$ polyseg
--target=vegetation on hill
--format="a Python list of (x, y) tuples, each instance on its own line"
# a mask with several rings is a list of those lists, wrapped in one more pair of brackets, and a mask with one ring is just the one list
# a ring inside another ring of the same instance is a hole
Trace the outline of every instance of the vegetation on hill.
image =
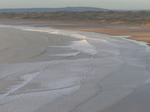
[(104, 11), (93, 11), (77, 12), (61, 11), (57, 11), (55, 12), (33, 12), (15, 13), (0, 13), (0, 19), (9, 19), (26, 20), (39, 20), (56, 21), (73, 22), (91, 22), (104, 23), (108, 23), (125, 24), (150, 24), (150, 12), (145, 11), (133, 12), (124, 12)]

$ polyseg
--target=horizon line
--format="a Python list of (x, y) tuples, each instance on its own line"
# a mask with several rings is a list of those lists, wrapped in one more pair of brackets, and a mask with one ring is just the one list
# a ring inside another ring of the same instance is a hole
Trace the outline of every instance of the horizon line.
[(117, 10), (130, 11), (143, 10), (150, 10), (150, 9), (116, 9), (102, 8), (98, 7), (86, 6), (68, 6), (64, 7), (54, 7), (56, 8), (52, 7), (27, 7), (13, 8), (0, 8), (0, 10), (3, 9), (53, 9), (66, 8), (95, 8), (107, 10)]

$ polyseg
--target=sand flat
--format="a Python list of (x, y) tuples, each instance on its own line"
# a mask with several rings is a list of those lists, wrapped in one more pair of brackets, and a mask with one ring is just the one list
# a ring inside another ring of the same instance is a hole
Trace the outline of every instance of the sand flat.
[(17, 112), (102, 112), (116, 104), (123, 99), (129, 96), (140, 87), (149, 83), (150, 77), (150, 51), (146, 47), (141, 45), (136, 42), (123, 38), (116, 37), (105, 34), (87, 32), (56, 29), (47, 27), (19, 26), (0, 26), (1, 43), (0, 46), (1, 50), (0, 73), (0, 110), (6, 112), (14, 111)]
[(83, 31), (94, 32), (98, 33), (107, 34), (115, 36), (127, 36), (129, 35), (133, 37), (129, 38), (135, 40), (139, 41), (150, 42), (150, 31), (149, 27), (142, 27), (142, 26), (139, 28), (135, 28), (137, 27), (133, 28), (132, 27), (130, 28), (131, 27), (127, 28), (121, 27), (121, 28), (113, 26), (111, 28), (106, 25), (106, 27), (101, 27), (93, 28), (95, 27), (91, 28), (90, 27), (88, 28), (84, 27), (86, 28), (74, 27), (73, 26), (71, 27), (72, 26), (68, 27), (61, 28), (63, 27), (57, 27), (60, 28), (70, 30), (76, 30)]

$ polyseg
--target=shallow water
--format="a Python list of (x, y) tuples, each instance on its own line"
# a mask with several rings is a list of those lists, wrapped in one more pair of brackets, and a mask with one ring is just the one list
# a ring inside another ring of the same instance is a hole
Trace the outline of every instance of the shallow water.
[(150, 110), (150, 105), (149, 107), (150, 103), (150, 84), (146, 84), (146, 85), (140, 87), (135, 90), (137, 91), (135, 91), (127, 96), (127, 97), (124, 98), (120, 101), (107, 109), (101, 112), (140, 112), (144, 111), (145, 112), (149, 112)]
[(0, 60), (0, 106), (0, 110), (7, 112), (13, 111), (18, 112), (100, 112), (115, 104), (127, 96), (138, 88), (146, 83), (150, 80), (150, 51), (145, 46), (141, 45), (136, 42), (121, 38), (115, 37), (108, 35), (86, 32), (63, 30), (48, 28), (17, 26), (1, 26), (0, 31)]

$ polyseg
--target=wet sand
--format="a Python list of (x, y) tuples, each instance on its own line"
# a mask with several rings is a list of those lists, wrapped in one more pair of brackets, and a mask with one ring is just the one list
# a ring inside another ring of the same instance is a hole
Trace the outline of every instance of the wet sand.
[(111, 24), (107, 24), (89, 23), (82, 23), (64, 22), (56, 22), (34, 21), (16, 21), (14, 20), (13, 22), (9, 20), (0, 20), (0, 24), (9, 25), (30, 25), (36, 27), (51, 27), (61, 29), (72, 30), (85, 31), (98, 33), (111, 35), (114, 36), (130, 36), (132, 37), (128, 39), (131, 39), (139, 41), (150, 42), (150, 28), (149, 26), (131, 25), (127, 25)]
[[(87, 26), (85, 25), (84, 24), (82, 28), (82, 24), (80, 25), (74, 25), (58, 26), (57, 28), (65, 29), (70, 30), (86, 31), (91, 32), (106, 34), (112, 35), (115, 36), (132, 36), (127, 38), (130, 39), (138, 41), (142, 41), (148, 43), (147, 45), (150, 45), (150, 27), (141, 26), (137, 26), (119, 25), (99, 25), (99, 26), (95, 24)], [(140, 112), (144, 111), (145, 112), (149, 112), (150, 110), (150, 83), (148, 83), (144, 85), (137, 88), (134, 92), (130, 94), (126, 97), (112, 106), (106, 109), (103, 110), (105, 111), (99, 111), (102, 112)]]
[[(139, 41), (143, 41), (149, 43), (150, 43), (150, 27), (148, 26), (132, 25), (127, 25), (111, 24), (105, 24), (89, 23), (71, 23), (65, 22), (67, 23), (57, 22), (39, 22), (31, 21), (27, 21), (25, 22), (24, 20), (24, 25), (28, 25), (29, 24), (36, 27), (51, 27), (60, 29), (73, 30), (82, 31), (93, 32), (97, 33), (106, 34), (114, 36), (132, 36), (128, 38), (130, 39)], [(17, 25), (18, 25), (23, 22), (18, 23), (20, 22), (15, 22), (12, 24)], [(5, 24), (10, 24), (11, 22), (7, 21), (9, 22), (2, 22)]]
[[(48, 34), (40, 32), (35, 32), (31, 33), (26, 31), (24, 31), (14, 28), (5, 27), (1, 27), (0, 30), (0, 34), (1, 36), (0, 41), (0, 62), (3, 63), (27, 62), (46, 61), (56, 60), (56, 57), (52, 55), (50, 59), (49, 56), (41, 55), (47, 52), (51, 52), (52, 54), (61, 53), (62, 53), (62, 49), (54, 46), (60, 46), (67, 42), (75, 40), (79, 40), (77, 39), (76, 39), (61, 35), (61, 36), (54, 34)], [(64, 54), (65, 53), (70, 52), (68, 49), (63, 49)], [(59, 57), (58, 55), (57, 59), (61, 59), (63, 57)]]
[(57, 26), (57, 28), (65, 29), (70, 30), (74, 30), (85, 31), (98, 33), (107, 34), (115, 36), (130, 36), (132, 37), (128, 39), (132, 39), (134, 40), (148, 42), (149, 44), (150, 40), (150, 27), (142, 26), (122, 25), (117, 25), (105, 24), (101, 25), (97, 24), (81, 25), (83, 24), (79, 25), (80, 24), (76, 25), (67, 25)]
[[(56, 28), (58, 28), (70, 30), (86, 31), (91, 32), (106, 34), (112, 35), (117, 37), (118, 36), (126, 36), (129, 38), (127, 39), (130, 39), (138, 41), (142, 41), (148, 43), (147, 45), (150, 45), (150, 27), (141, 26), (137, 26), (119, 25), (107, 25), (101, 26), (95, 25), (95, 26), (90, 25), (88, 26), (82, 27), (82, 25), (78, 25), (76, 26), (73, 25), (69, 26), (60, 26)], [(126, 97), (122, 99), (123, 100), (117, 102), (117, 103), (112, 106), (107, 108), (102, 111), (98, 111), (101, 112), (140, 112), (144, 111), (145, 112), (149, 112), (150, 110), (150, 83), (148, 83), (144, 85), (136, 88), (133, 92)], [(127, 36), (131, 36), (132, 37), (130, 37)]]
[[(52, 23), (46, 24), (33, 22), (31, 27), (26, 21), (22, 26), (19, 22), (17, 26), (1, 26), (0, 31), (0, 35), (1, 42), (0, 46), (1, 50), (0, 77), (0, 111), (10, 112), (12, 110), (16, 112), (89, 112), (128, 112), (133, 111), (138, 109), (139, 104), (143, 110), (145, 105), (146, 107), (144, 112), (147, 112), (149, 101), (145, 98), (149, 96), (150, 64), (150, 51), (146, 49), (146, 47), (141, 45), (136, 42), (127, 39), (115, 37), (105, 34), (87, 32), (83, 32), (71, 30), (65, 30), (49, 28), (48, 26), (55, 27), (62, 26), (62, 27), (70, 25), (66, 23)], [(78, 27), (78, 24), (72, 23), (74, 27)], [(90, 23), (83, 26), (86, 27), (90, 27)], [(103, 25), (101, 27), (105, 28), (107, 26)], [(132, 26), (133, 29), (139, 28)], [(125, 27), (131, 27), (131, 26), (122, 26)], [(95, 26), (99, 28), (99, 25)], [(112, 26), (117, 28), (118, 26)], [(122, 36), (128, 36), (127, 34)], [(138, 100), (137, 97), (141, 97)], [(40, 27), (45, 25), (45, 27)], [(12, 24), (16, 25), (16, 23)]]
[(101, 112), (140, 112), (144, 111), (145, 112), (149, 112), (150, 110), (150, 105), (149, 107), (150, 103), (150, 82), (149, 84), (145, 84), (145, 85), (140, 87), (135, 90), (137, 91), (135, 91), (120, 101), (107, 109)]

